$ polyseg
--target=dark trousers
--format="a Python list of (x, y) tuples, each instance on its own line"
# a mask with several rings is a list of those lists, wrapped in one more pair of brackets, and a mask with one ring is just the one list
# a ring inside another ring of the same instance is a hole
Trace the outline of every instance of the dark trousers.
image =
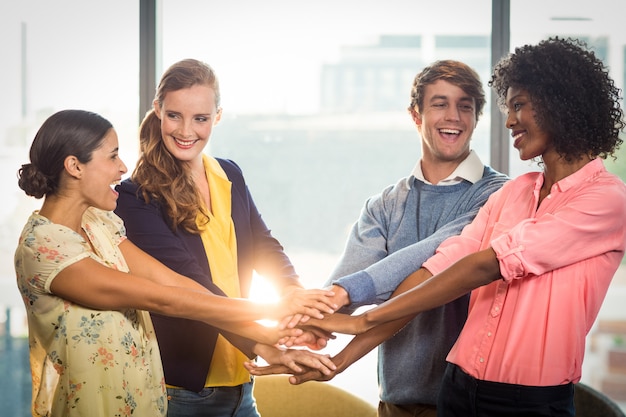
[(540, 387), (501, 383), (478, 380), (465, 373), (462, 369), (455, 365), (449, 363), (445, 372), (438, 400), (437, 411), (439, 417), (568, 417), (574, 417), (574, 387), (572, 383), (563, 385)]
[(380, 401), (378, 408), (378, 417), (437, 417), (437, 411), (435, 406), (422, 404), (398, 405)]

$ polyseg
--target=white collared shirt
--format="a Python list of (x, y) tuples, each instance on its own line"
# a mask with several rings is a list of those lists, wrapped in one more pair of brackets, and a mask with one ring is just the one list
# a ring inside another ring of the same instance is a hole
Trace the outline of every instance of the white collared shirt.
[[(473, 184), (480, 180), (483, 176), (484, 169), (484, 165), (475, 151), (471, 150), (469, 154), (457, 167), (450, 175), (434, 185), (440, 185), (444, 186), (457, 184), (463, 180), (467, 180)], [(421, 168), (421, 160), (418, 162), (413, 170), (412, 175), (417, 179), (427, 184), (432, 184), (427, 180), (426, 180)]]

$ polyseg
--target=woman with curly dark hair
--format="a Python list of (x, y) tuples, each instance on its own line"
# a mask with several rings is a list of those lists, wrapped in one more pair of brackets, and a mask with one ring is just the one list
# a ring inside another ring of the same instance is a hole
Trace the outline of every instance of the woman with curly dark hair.
[[(541, 159), (543, 171), (524, 174), (509, 182), (493, 194), (472, 223), (460, 235), (447, 239), (432, 257), (402, 283), (391, 300), (358, 316), (335, 314), (309, 323), (331, 331), (359, 334), (352, 342), (373, 345), (392, 335), (416, 314), (446, 303), (472, 290), (467, 322), (447, 357), (448, 365), (441, 387), (437, 408), (438, 416), (574, 416), (574, 384), (580, 380), (586, 336), (596, 318), (611, 281), (624, 255), (626, 244), (626, 187), (623, 181), (606, 170), (602, 159), (613, 154), (621, 142), (617, 135), (624, 127), (619, 91), (600, 60), (579, 41), (551, 38), (537, 44), (520, 47), (497, 64), (490, 81), (507, 116), (506, 121), (522, 160)], [(353, 354), (350, 345), (333, 359), (340, 371)], [(312, 371), (292, 378), (292, 383), (329, 378)], [(256, 370), (251, 367), (253, 374), (275, 372), (278, 367)]]
[[(516, 49), (515, 53), (503, 58), (496, 66), (489, 84), (496, 92), (500, 108), (507, 114), (507, 92), (511, 89), (523, 89), (531, 100), (535, 123), (548, 135), (556, 153), (564, 158), (566, 162), (573, 162), (587, 156), (592, 159), (598, 157), (605, 158), (613, 153), (623, 143), (618, 134), (624, 128), (623, 112), (620, 106), (620, 91), (614, 84), (603, 64), (580, 40), (552, 38), (536, 46), (527, 45)], [(525, 156), (520, 152), (520, 159), (526, 160)]]

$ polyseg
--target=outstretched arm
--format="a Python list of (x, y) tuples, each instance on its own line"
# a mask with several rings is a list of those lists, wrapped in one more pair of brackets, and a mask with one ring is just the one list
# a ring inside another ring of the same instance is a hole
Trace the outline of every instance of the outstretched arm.
[(318, 354), (304, 349), (291, 349), (261, 344), (256, 344), (254, 348), (254, 353), (264, 359), (268, 364), (273, 365), (281, 366), (290, 371), (287, 372), (299, 374), (303, 372), (307, 369), (315, 370), (324, 375), (330, 375), (336, 368), (329, 355)]
[[(165, 286), (195, 289), (199, 291), (211, 291), (198, 283), (168, 268), (160, 262), (139, 248), (127, 239), (119, 245), (133, 275), (145, 278)], [(300, 293), (298, 297), (283, 298), (277, 306), (288, 313), (282, 316), (278, 311), (267, 310), (265, 317), (252, 319), (257, 320), (263, 318), (278, 319), (291, 314), (303, 314), (321, 318), (321, 312), (333, 313), (332, 292), (324, 290), (309, 290), (304, 293)], [(228, 321), (250, 321), (239, 316), (223, 318)], [(279, 316), (267, 317), (267, 314), (273, 314), (278, 312)]]
[(416, 239), (414, 243), (392, 253), (387, 253), (388, 224), (395, 224), (390, 218), (394, 210), (393, 205), (405, 200), (406, 184), (398, 184), (383, 191), (380, 196), (368, 200), (357, 223), (353, 226), (342, 257), (326, 285), (336, 284), (344, 288), (350, 296), (343, 299), (350, 302), (349, 310), (353, 312), (360, 305), (380, 304), (387, 300), (403, 280), (409, 275), (421, 267), (424, 262), (432, 256), (443, 241), (450, 237), (459, 235), (465, 226), (473, 220), (492, 194), (501, 187), (508, 178), (485, 167), (483, 178), (467, 190), (454, 209), (439, 220), (444, 224), (428, 237)]
[(64, 268), (52, 281), (51, 291), (64, 299), (96, 309), (113, 309), (136, 308), (174, 317), (182, 317), (203, 321), (215, 326), (267, 344), (274, 344), (280, 337), (300, 335), (302, 331), (282, 330), (262, 326), (253, 321), (266, 318), (275, 320), (283, 316), (300, 313), (313, 315), (318, 306), (314, 295), (308, 308), (297, 307), (288, 300), (280, 304), (258, 303), (243, 299), (226, 298), (213, 294), (205, 288), (172, 271), (134, 246), (130, 241), (125, 241), (120, 246), (133, 273), (126, 273), (112, 269), (90, 258), (86, 258)]
[[(336, 368), (324, 373), (319, 370), (308, 367), (299, 372), (294, 372), (293, 368), (289, 368), (276, 363), (263, 367), (258, 366), (253, 362), (249, 362), (245, 364), (247, 370), (253, 375), (257, 376), (280, 373), (290, 373), (294, 374), (290, 379), (291, 384), (298, 384), (312, 380), (325, 381), (332, 379), (335, 375), (342, 372), (381, 343), (395, 334), (414, 317), (412, 316), (378, 326), (362, 334), (357, 335), (342, 351), (331, 360), (336, 364)], [(409, 290), (430, 277), (429, 271), (423, 270), (418, 274), (413, 274), (401, 283), (392, 296), (394, 297)], [(326, 319), (332, 318), (332, 315)]]
[[(441, 273), (432, 277), (429, 271), (423, 268), (410, 275), (396, 290), (390, 300), (358, 316), (350, 316), (338, 313), (324, 318), (323, 320), (311, 319), (309, 324), (317, 326), (327, 331), (333, 331), (357, 335), (343, 350), (332, 359), (338, 369), (326, 376), (314, 368), (290, 377), (291, 384), (298, 384), (311, 380), (329, 380), (401, 329), (418, 313), (437, 307), (453, 300), (480, 286), (485, 285), (500, 278), (499, 267), (495, 252), (491, 249), (486, 249), (463, 258)], [(256, 367), (247, 363), (246, 367), (252, 375), (265, 375), (275, 373), (291, 373), (287, 368), (278, 366)]]
[[(375, 308), (363, 313), (363, 330), (368, 330), (378, 325), (416, 314), (448, 303), (478, 287), (488, 284), (501, 278), (498, 260), (493, 249), (488, 248), (464, 257), (440, 273), (426, 280), (417, 286), (393, 299), (386, 302)], [(423, 274), (425, 269), (421, 268), (416, 274)]]
[(359, 315), (353, 316), (338, 313), (326, 316), (322, 320), (312, 318), (305, 324), (317, 327), (328, 332), (334, 332), (350, 334), (361, 334), (379, 325), (407, 317), (412, 317), (417, 314), (445, 304), (481, 286), (501, 278), (498, 261), (495, 253), (491, 248), (471, 254), (461, 259), (437, 275), (429, 278), (430, 272), (423, 267), (407, 278), (418, 285), (378, 306)]
[(351, 311), (360, 306), (375, 304), (381, 304), (389, 299), (401, 282), (412, 273), (420, 268), (424, 262), (431, 257), (442, 242), (449, 237), (460, 234), (464, 226), (471, 222), (478, 211), (478, 207), (460, 216), (446, 224), (431, 235), (384, 257), (360, 271), (332, 280), (333, 286), (331, 287), (337, 294), (336, 285), (348, 294), (341, 300), (344, 304), (338, 304), (342, 306), (349, 302)]

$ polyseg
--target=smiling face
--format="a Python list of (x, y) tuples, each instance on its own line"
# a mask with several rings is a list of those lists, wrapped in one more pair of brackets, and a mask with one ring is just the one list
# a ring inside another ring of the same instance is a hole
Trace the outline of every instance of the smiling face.
[(528, 92), (524, 89), (509, 87), (506, 96), (506, 106), (507, 110), (506, 127), (511, 130), (511, 135), (513, 138), (513, 145), (518, 151), (521, 160), (527, 160), (541, 156), (545, 158), (547, 152), (555, 152), (548, 134), (542, 129), (538, 125), (535, 119), (535, 112)]
[(467, 157), (470, 151), (470, 141), (476, 125), (476, 117), (475, 100), (467, 94), (459, 87), (445, 80), (439, 80), (434, 83), (426, 86), (423, 103), (423, 109), (418, 113), (414, 108), (413, 116), (422, 139), (422, 159), (428, 163), (451, 162), (459, 163)]
[(121, 181), (122, 175), (127, 172), (127, 167), (119, 157), (118, 138), (114, 129), (110, 129), (104, 137), (100, 147), (93, 151), (91, 160), (85, 164), (81, 164), (81, 191), (82, 197), (88, 206), (93, 206), (100, 209), (110, 211), (115, 209), (117, 204), (118, 193), (112, 188)]
[(221, 114), (221, 109), (217, 108), (214, 89), (205, 85), (195, 85), (191, 87), (168, 92), (162, 102), (154, 101), (154, 109), (161, 122), (162, 139), (167, 150), (178, 160), (193, 163), (201, 163), (201, 154), (204, 148), (208, 144), (213, 128), (219, 121)]

